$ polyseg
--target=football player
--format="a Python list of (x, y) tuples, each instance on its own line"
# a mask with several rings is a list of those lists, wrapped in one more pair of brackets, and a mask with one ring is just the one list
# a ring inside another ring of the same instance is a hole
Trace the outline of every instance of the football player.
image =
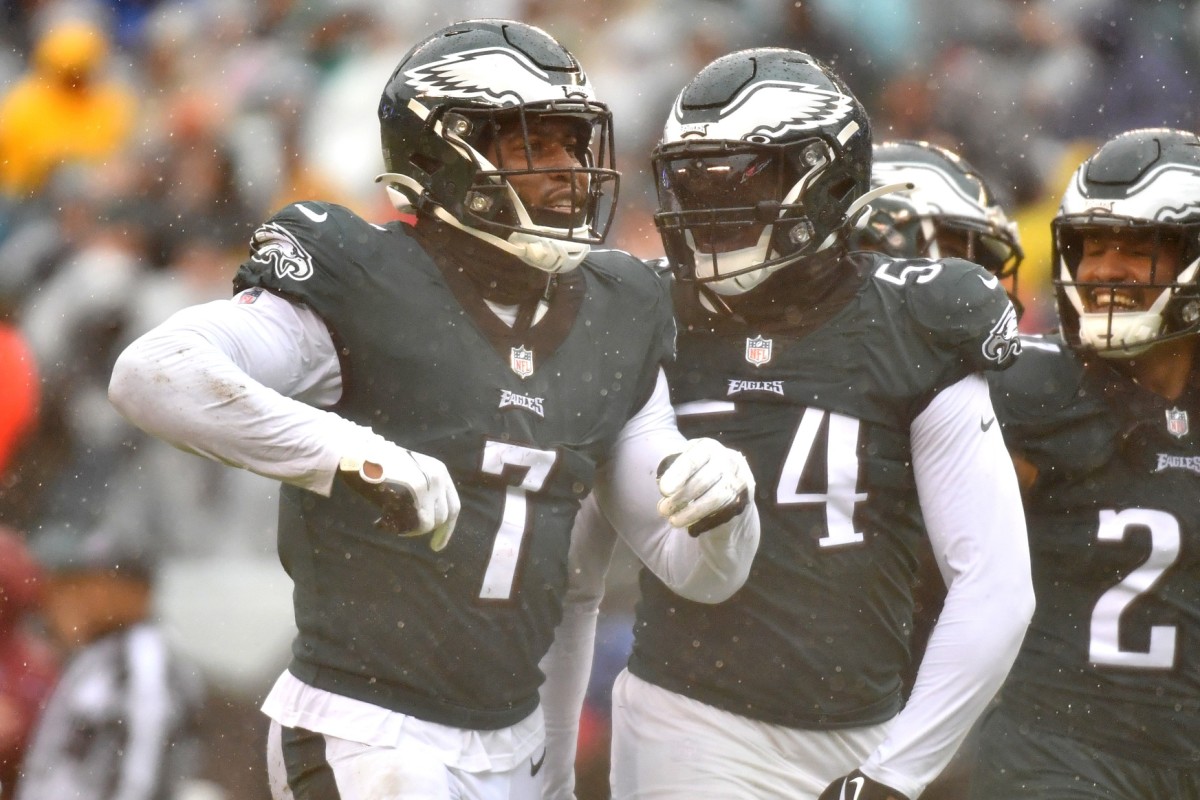
[(293, 582), (297, 635), (291, 663), (267, 697), (269, 778), (275, 798), (400, 797), (530, 800), (539, 796), (544, 755), (539, 666), (560, 616), (573, 517), (589, 492), (669, 585), (695, 602), (719, 602), (742, 585), (759, 537), (752, 478), (741, 455), (710, 440), (686, 442), (675, 427), (661, 364), (673, 354), (674, 326), (668, 291), (660, 278), (629, 254), (591, 249), (604, 237), (616, 189), (610, 118), (574, 57), (544, 31), (515, 21), (473, 20), (448, 26), (423, 40), (400, 61), (377, 106), (387, 173), (380, 178), (401, 215), (390, 224), (373, 224), (334, 204), (305, 201), (284, 208), (255, 231), (249, 257), (236, 273), (234, 299), (187, 309), (136, 341), (119, 359), (110, 382), (111, 400), (134, 423), (180, 447), (281, 480), (279, 550)]
[(1190, 429), (1193, 415), (1200, 419), (1200, 382), (1195, 365), (1200, 326), (1200, 136), (1166, 128), (1124, 132), (1102, 145), (1072, 176), (1052, 225), (1060, 336), (1027, 339), (1018, 367), (993, 378), (993, 401), (1024, 490), (1038, 608), (996, 709), (983, 718), (971, 796), (980, 800), (1057, 797), (1153, 800), (1200, 796), (1200, 596), (1200, 432)]
[[(1024, 256), (1016, 223), (1010, 220), (981, 174), (959, 155), (941, 146), (918, 140), (895, 140), (874, 144), (871, 172), (871, 188), (888, 191), (871, 201), (871, 211), (850, 236), (850, 248), (875, 250), (900, 259), (958, 257), (979, 264), (1003, 281), (1019, 316), (1020, 304), (1016, 297), (1017, 273)], [(917, 612), (914, 633), (914, 654), (920, 654), (946, 591), (926, 548), (922, 547), (922, 570), (916, 590)], [(907, 683), (916, 676), (914, 663)]]
[(981, 173), (959, 155), (940, 145), (911, 139), (880, 142), (874, 146), (871, 179), (872, 189), (901, 186), (871, 201), (871, 212), (852, 235), (849, 247), (876, 250), (900, 258), (961, 258), (980, 265), (1003, 281), (1019, 313), (1016, 299), (1018, 270), (1024, 256), (1016, 223), (1010, 219)]
[[(847, 237), (868, 208), (872, 144), (868, 115), (840, 78), (804, 52), (769, 48), (738, 51), (708, 64), (678, 95), (652, 159), (660, 203), (656, 219), (676, 281), (678, 358), (668, 369), (671, 397), (683, 431), (716, 439), (745, 453), (757, 480), (763, 538), (749, 580), (729, 601), (708, 607), (677, 597), (657, 576), (643, 570), (632, 658), (614, 686), (612, 787), (614, 798), (853, 798), (869, 800), (915, 798), (945, 764), (1003, 680), (1032, 613), (1033, 598), (1019, 492), (993, 413), (983, 372), (1007, 367), (1019, 351), (1014, 308), (993, 274), (958, 258), (912, 260), (847, 249)], [(910, 699), (904, 704), (901, 678), (908, 667), (918, 543), (927, 534), (949, 592)], [(571, 610), (563, 621), (587, 618), (585, 610)]]
[[(981, 173), (959, 155), (939, 145), (914, 139), (881, 142), (874, 145), (871, 178), (873, 190), (888, 187), (892, 190), (871, 201), (872, 210), (865, 222), (851, 234), (850, 247), (875, 250), (900, 258), (926, 258), (959, 257), (979, 264), (1002, 281), (1019, 316), (1022, 308), (1016, 294), (1019, 267), (1024, 257), (1017, 226), (1002, 208)], [(946, 589), (927, 540), (920, 543), (917, 581), (914, 587), (914, 616), (911, 646), (913, 658), (905, 674), (904, 694), (910, 694), (928, 637), (941, 611)], [(927, 787), (923, 797), (964, 797), (974, 753), (974, 728), (945, 770)]]

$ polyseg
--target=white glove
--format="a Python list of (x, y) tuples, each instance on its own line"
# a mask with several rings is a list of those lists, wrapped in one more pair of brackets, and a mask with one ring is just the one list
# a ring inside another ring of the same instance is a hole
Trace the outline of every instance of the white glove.
[(727, 448), (713, 439), (702, 438), (688, 441), (683, 452), (665, 458), (659, 468), (658, 486), (663, 498), (658, 504), (658, 512), (675, 527), (688, 528), (692, 535), (697, 535), (729, 520), (745, 509), (753, 497), (755, 486), (754, 480), (745, 458), (737, 451)]
[(342, 475), (350, 486), (381, 508), (382, 516), (376, 522), (376, 527), (405, 536), (431, 535), (430, 546), (433, 551), (441, 551), (450, 540), (461, 509), (461, 502), (448, 470), (440, 460), (386, 442), (372, 448), (367, 458), (343, 457), (338, 465)]

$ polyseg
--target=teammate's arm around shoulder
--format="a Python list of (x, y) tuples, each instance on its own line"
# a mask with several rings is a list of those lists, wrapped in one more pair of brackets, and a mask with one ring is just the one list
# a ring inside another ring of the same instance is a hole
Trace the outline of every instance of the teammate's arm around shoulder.
[(376, 492), (383, 511), (381, 528), (401, 517), (414, 533), (434, 533), (431, 545), (439, 549), (449, 537), (458, 514), (458, 496), (442, 462), (397, 446), (367, 428), (321, 408), (335, 402), (341, 393), (340, 370), (332, 339), (323, 321), (309, 309), (260, 289), (249, 289), (231, 300), (215, 301), (185, 309), (131, 343), (116, 361), (109, 385), (109, 398), (118, 411), (135, 425), (181, 449), (328, 496), (341, 466), (367, 488), (364, 493)]
[(648, 402), (625, 426), (609, 461), (601, 467), (596, 479), (596, 501), (600, 512), (648, 568), (676, 593), (695, 602), (715, 603), (727, 599), (744, 584), (759, 542), (759, 518), (754, 499), (755, 483), (743, 455), (710, 439), (685, 440), (677, 429), (664, 375), (660, 371), (657, 384)]

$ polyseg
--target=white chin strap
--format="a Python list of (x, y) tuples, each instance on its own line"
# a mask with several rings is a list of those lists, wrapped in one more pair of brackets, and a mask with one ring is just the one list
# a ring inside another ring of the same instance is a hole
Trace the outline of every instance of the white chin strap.
[[(573, 242), (521, 232), (514, 232), (506, 239), (464, 224), (439, 205), (433, 204), (431, 208), (434, 216), (441, 221), (467, 233), (517, 258), (527, 265), (551, 274), (566, 273), (577, 268), (590, 252), (590, 244)], [(413, 178), (398, 173), (384, 173), (376, 177), (376, 182), (386, 182), (388, 196), (394, 207), (402, 213), (415, 213), (414, 199), (424, 193), (423, 187)], [(570, 235), (570, 229), (546, 229)]]
[[(1147, 310), (1122, 312), (1083, 312), (1084, 306), (1078, 288), (1073, 285), (1066, 285), (1064, 290), (1079, 315), (1079, 335), (1081, 344), (1093, 350), (1102, 358), (1127, 359), (1143, 353), (1155, 344), (1164, 327), (1163, 312), (1172, 295), (1171, 289), (1164, 289)], [(1190, 282), (1200, 265), (1198, 260), (1182, 272), (1176, 280), (1180, 283)]]
[[(707, 281), (704, 285), (714, 293), (724, 296), (743, 294), (755, 288), (775, 272), (800, 260), (803, 256), (756, 270), (751, 268), (770, 259), (769, 246), (774, 223), (765, 226), (757, 242), (749, 247), (717, 254), (715, 262), (712, 254), (701, 253), (696, 246), (690, 230), (685, 233), (687, 243), (693, 252), (696, 275), (699, 279), (710, 279), (719, 273), (736, 273), (727, 278)], [(862, 224), (870, 213), (868, 204), (880, 196), (894, 192), (914, 189), (913, 183), (894, 183), (879, 187), (860, 196), (847, 209), (846, 216), (852, 225)], [(812, 253), (818, 253), (833, 245), (837, 238), (837, 231), (828, 235)], [(792, 204), (803, 190), (805, 184), (797, 184), (783, 200), (783, 204)]]
[[(755, 270), (754, 266), (767, 260), (769, 242), (773, 226), (767, 224), (756, 243), (746, 248), (714, 254), (700, 252), (696, 246), (690, 230), (685, 233), (687, 243), (693, 252), (693, 257), (696, 267), (696, 276), (711, 291), (722, 296), (739, 295), (751, 290), (760, 284), (771, 274), (781, 268), (783, 264)], [(736, 273), (742, 270), (748, 270), (724, 279), (710, 280), (720, 273)]]
[(1111, 316), (1111, 323), (1107, 312), (1081, 314), (1079, 334), (1081, 344), (1091, 349), (1104, 358), (1124, 359), (1138, 355), (1151, 347), (1162, 328), (1162, 317), (1160, 313), (1142, 312), (1114, 312)]

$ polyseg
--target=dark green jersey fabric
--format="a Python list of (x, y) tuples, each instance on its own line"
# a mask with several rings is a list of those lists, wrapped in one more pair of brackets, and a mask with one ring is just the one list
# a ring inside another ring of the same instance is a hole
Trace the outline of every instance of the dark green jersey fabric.
[(1200, 390), (1194, 385), (1174, 403), (1143, 389), (1101, 358), (1087, 363), (1056, 339), (1028, 339), (1018, 366), (993, 378), (993, 399), (1009, 448), (1037, 466), (1040, 475), (1025, 499), (1037, 608), (1019, 657), (1002, 692), (1006, 713), (1055, 733), (1070, 735), (1115, 753), (1164, 765), (1195, 766), (1200, 758), (1200, 429)]
[(650, 396), (660, 364), (670, 357), (674, 333), (669, 295), (661, 280), (639, 260), (615, 251), (593, 253), (577, 270), (560, 277), (547, 315), (520, 335), (497, 319), (459, 273), (438, 266), (399, 222), (374, 226), (339, 206), (308, 202), (286, 208), (265, 224), (271, 236), (238, 271), (235, 287), (263, 287), (310, 306), (326, 321), (339, 351), (345, 388), (336, 412), (405, 447), (439, 459), (448, 467), (462, 500), (462, 512), (449, 547), (433, 554), (424, 538), (403, 538), (374, 529), (378, 509), (337, 481), (330, 499), (288, 486), (282, 492), (279, 539), (282, 562), (295, 583), (294, 602), (298, 631), (290, 670), (311, 685), (443, 724), (492, 730), (518, 722), (537, 706), (538, 666), (560, 618), (570, 529), (581, 499), (591, 490), (597, 465), (605, 460), (620, 429)]
[(845, 257), (844, 307), (814, 328), (766, 332), (701, 313), (684, 296), (676, 302), (680, 328), (677, 360), (667, 372), (682, 431), (689, 437), (710, 436), (745, 454), (756, 478), (762, 530), (760, 547), (746, 585), (727, 602), (713, 606), (693, 604), (674, 595), (649, 572), (643, 571), (631, 671), (644, 679), (722, 709), (769, 722), (802, 728), (855, 727), (890, 719), (900, 707), (901, 672), (908, 660), (916, 545), (923, 531), (911, 460), (910, 424), (940, 390), (979, 370), (1006, 365), (1016, 340), (1015, 318), (1005, 292), (981, 269), (962, 261), (896, 261), (870, 252)]

